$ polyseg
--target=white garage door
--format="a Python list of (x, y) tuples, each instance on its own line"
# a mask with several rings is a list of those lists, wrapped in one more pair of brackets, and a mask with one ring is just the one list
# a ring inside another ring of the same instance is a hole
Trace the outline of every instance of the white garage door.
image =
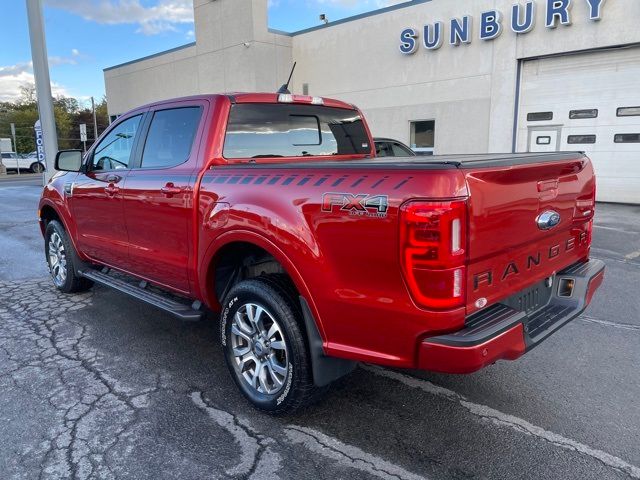
[(640, 204), (640, 47), (614, 50), (526, 61), (523, 66), (518, 127), (518, 150), (523, 151), (577, 150), (586, 152), (592, 158), (598, 178), (598, 200), (602, 201)]

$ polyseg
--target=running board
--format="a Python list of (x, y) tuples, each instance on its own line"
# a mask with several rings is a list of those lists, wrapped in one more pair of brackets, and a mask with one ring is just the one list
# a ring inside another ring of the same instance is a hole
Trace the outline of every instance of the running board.
[(156, 307), (184, 321), (193, 322), (201, 320), (204, 314), (202, 310), (194, 308), (197, 304), (198, 308), (201, 304), (195, 301), (193, 305), (189, 305), (170, 299), (169, 294), (164, 295), (147, 290), (147, 282), (141, 282), (139, 286), (130, 283), (110, 275), (104, 271), (89, 269), (90, 270), (78, 271), (79, 275), (103, 286), (109, 287)]

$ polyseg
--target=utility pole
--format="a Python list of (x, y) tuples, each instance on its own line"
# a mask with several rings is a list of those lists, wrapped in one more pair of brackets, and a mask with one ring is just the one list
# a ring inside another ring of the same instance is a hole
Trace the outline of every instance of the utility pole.
[[(98, 132), (97, 121), (95, 105), (94, 97), (92, 95), (91, 99), (93, 115), (94, 129), (94, 144), (98, 137)], [(86, 151), (86, 146), (85, 149)]]
[(12, 137), (13, 139), (13, 149), (16, 154), (17, 152), (16, 131), (15, 124), (16, 123), (11, 123), (10, 125)]
[[(13, 139), (13, 151), (17, 156), (17, 151), (16, 134), (15, 125), (16, 124), (12, 123), (10, 125), (12, 137)], [(16, 171), (19, 176), (20, 174), (20, 170), (19, 159), (20, 158), (16, 157)]]
[(57, 135), (51, 89), (48, 60), (44, 27), (42, 0), (26, 0), (31, 45), (32, 57), (38, 103), (38, 108), (44, 141), (46, 171), (44, 175), (44, 182), (47, 183), (54, 173), (54, 159), (58, 150)]

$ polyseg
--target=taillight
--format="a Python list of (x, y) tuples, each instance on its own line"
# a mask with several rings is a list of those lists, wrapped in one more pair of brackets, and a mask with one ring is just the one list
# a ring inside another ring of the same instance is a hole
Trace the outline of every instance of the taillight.
[(324, 105), (324, 99), (321, 97), (315, 97), (304, 95), (283, 94), (279, 94), (278, 99), (278, 103), (306, 103), (314, 105)]
[(422, 308), (441, 310), (459, 307), (465, 305), (465, 292), (467, 245), (467, 205), (465, 201), (412, 201), (402, 206), (400, 219), (401, 227), (400, 243), (402, 269), (413, 300)]

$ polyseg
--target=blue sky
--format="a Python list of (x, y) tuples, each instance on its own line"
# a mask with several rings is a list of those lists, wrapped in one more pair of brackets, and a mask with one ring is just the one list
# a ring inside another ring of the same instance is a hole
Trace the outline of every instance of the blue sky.
[[(104, 94), (103, 68), (169, 49), (194, 41), (194, 33), (192, 0), (45, 0), (45, 24), (53, 92), (85, 100), (92, 95), (100, 99)], [(30, 64), (31, 57), (25, 0), (3, 0), (3, 20), (0, 32), (0, 101), (16, 99), (20, 86), (34, 81)], [(269, 26), (283, 31), (294, 31), (320, 24), (317, 16), (324, 12), (331, 21), (369, 11), (403, 1), (397, 0), (269, 0)]]

